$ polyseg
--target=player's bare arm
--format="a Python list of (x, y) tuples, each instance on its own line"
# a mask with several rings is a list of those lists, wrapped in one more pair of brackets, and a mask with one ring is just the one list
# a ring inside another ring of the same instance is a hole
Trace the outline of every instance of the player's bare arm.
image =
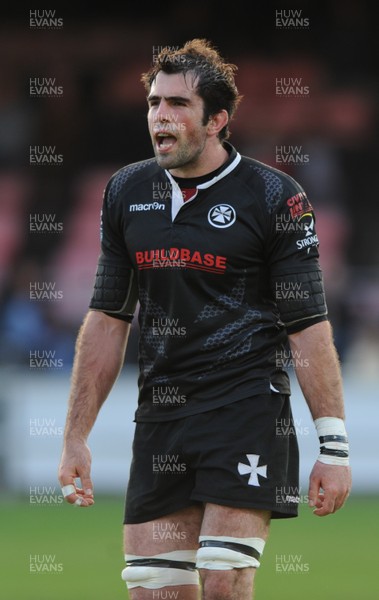
[[(334, 417), (343, 421), (345, 417), (344, 408), (342, 380), (339, 361), (333, 339), (331, 326), (329, 321), (323, 321), (294, 334), (289, 335), (290, 346), (293, 353), (302, 357), (301, 366), (296, 365), (296, 375), (300, 386), (314, 420)], [(310, 506), (315, 506), (314, 514), (324, 516), (335, 512), (343, 506), (351, 490), (351, 468), (342, 464), (326, 464), (317, 460), (310, 476), (309, 499)]]
[[(87, 443), (87, 439), (102, 405), (106, 399), (122, 368), (130, 326), (127, 322), (108, 316), (101, 312), (90, 310), (85, 318), (77, 339), (68, 409), (64, 437), (64, 443), (59, 472), (59, 480), (63, 489), (66, 499), (69, 503), (87, 507), (93, 504), (93, 487), (90, 474), (91, 456)], [(81, 487), (76, 487), (75, 478), (80, 478)]]

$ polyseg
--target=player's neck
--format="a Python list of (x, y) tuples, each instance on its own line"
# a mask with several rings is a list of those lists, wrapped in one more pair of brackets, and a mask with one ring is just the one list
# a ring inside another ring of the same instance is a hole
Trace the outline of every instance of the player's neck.
[(187, 178), (194, 178), (206, 175), (216, 170), (224, 164), (228, 160), (229, 156), (228, 152), (222, 144), (218, 143), (213, 148), (204, 148), (196, 163), (185, 165), (176, 169), (170, 169), (169, 171), (174, 177)]

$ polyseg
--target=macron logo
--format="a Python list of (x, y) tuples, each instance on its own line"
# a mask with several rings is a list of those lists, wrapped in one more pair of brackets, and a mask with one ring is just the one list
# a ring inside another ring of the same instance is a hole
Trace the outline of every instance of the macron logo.
[(129, 207), (129, 212), (147, 211), (154, 210), (164, 210), (165, 208), (165, 204), (156, 202), (151, 203), (131, 204)]

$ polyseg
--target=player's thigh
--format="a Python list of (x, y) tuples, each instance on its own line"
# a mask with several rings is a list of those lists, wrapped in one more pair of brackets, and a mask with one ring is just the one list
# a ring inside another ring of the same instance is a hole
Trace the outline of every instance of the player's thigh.
[[(243, 538), (259, 538), (266, 541), (269, 534), (271, 512), (267, 510), (236, 508), (207, 503), (205, 509), (200, 536), (218, 536), (240, 538), (243, 545)], [(214, 598), (235, 597), (240, 599), (251, 598), (253, 591), (253, 582), (256, 569), (251, 567), (223, 570), (200, 569), (200, 574), (204, 591), (205, 598)]]
[(198, 547), (198, 542), (203, 516), (203, 507), (199, 504), (197, 504), (178, 511), (169, 515), (143, 523), (135, 524), (128, 524), (124, 526), (124, 548), (125, 554), (129, 554), (147, 556), (178, 550), (196, 550)]
[(207, 503), (205, 507), (202, 523), (200, 535), (224, 536), (237, 537), (259, 537), (265, 540), (268, 538), (271, 516), (271, 511), (246, 508), (238, 508), (219, 505), (217, 504)]

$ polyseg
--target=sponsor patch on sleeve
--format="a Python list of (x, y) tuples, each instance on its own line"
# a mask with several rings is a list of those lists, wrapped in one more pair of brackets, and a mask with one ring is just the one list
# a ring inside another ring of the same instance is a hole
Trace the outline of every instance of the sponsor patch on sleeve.
[(286, 201), (292, 219), (300, 218), (304, 214), (313, 210), (311, 204), (308, 199), (304, 192), (300, 192), (293, 196)]

